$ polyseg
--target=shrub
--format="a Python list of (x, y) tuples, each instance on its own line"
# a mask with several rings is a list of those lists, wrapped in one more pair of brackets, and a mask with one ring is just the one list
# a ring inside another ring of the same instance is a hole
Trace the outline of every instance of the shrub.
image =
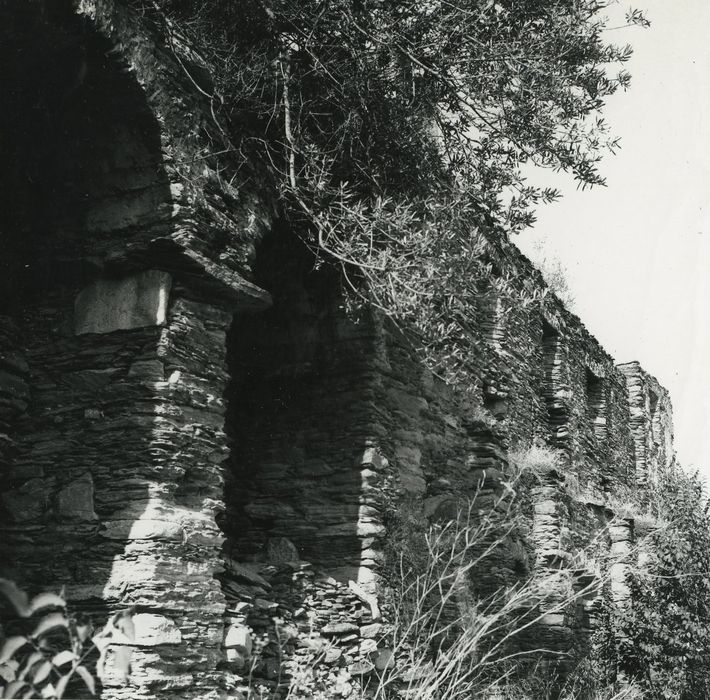
[[(516, 679), (533, 660), (543, 658), (553, 668), (557, 657), (554, 652), (531, 644), (536, 626), (549, 614), (564, 611), (582, 596), (589, 594), (589, 588), (574, 591), (568, 571), (541, 572), (531, 575), (516, 575), (514, 567), (501, 577), (501, 570), (506, 569), (512, 544), (517, 541), (518, 514), (514, 484), (504, 484), (491, 508), (480, 511), (479, 492), (469, 501), (460, 501), (458, 515), (453, 519), (421, 526), (421, 518), (402, 518), (410, 526), (398, 532), (413, 534), (413, 543), (398, 544), (399, 554), (396, 567), (391, 571), (388, 610), (391, 633), (387, 641), (394, 663), (382, 670), (370, 691), (374, 698), (416, 697), (420, 700), (483, 697), (495, 697), (500, 688), (518, 688)], [(496, 696), (523, 698), (520, 694)]]
[(96, 669), (97, 679), (103, 679), (107, 652), (111, 644), (120, 644), (114, 651), (114, 670), (126, 677), (129, 669), (131, 650), (130, 644), (135, 640), (131, 611), (118, 612), (111, 617), (103, 629), (94, 634), (91, 625), (70, 612), (63, 595), (46, 592), (29, 599), (28, 595), (9, 580), (0, 579), (0, 591), (8, 601), (18, 617), (19, 632), (3, 638), (0, 648), (0, 696), (4, 698), (64, 698), (69, 684), (80, 680), (92, 695), (96, 695), (96, 678), (86, 665), (87, 658), (97, 649), (99, 653)]
[(651, 492), (650, 506), (659, 524), (638, 545), (645, 564), (632, 571), (629, 582), (633, 602), (621, 615), (617, 623), (619, 666), (644, 689), (644, 697), (686, 700), (710, 697), (710, 519), (709, 506), (700, 478), (673, 467), (663, 474)]

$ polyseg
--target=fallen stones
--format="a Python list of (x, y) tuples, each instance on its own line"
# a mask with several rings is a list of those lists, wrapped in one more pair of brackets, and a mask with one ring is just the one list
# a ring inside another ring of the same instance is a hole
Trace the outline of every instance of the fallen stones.
[(183, 541), (183, 531), (179, 523), (169, 520), (150, 518), (142, 518), (138, 520), (121, 519), (104, 521), (100, 535), (108, 539), (121, 540), (158, 540)]
[(238, 624), (233, 624), (228, 627), (225, 636), (224, 643), (225, 649), (236, 649), (247, 657), (251, 655), (253, 644), (251, 634), (246, 626)]
[(374, 639), (381, 635), (383, 630), (383, 625), (380, 623), (374, 623), (370, 624), (364, 625), (360, 628), (360, 634), (363, 639)]
[(359, 632), (359, 627), (355, 624), (344, 622), (329, 623), (322, 628), (321, 633), (325, 636), (336, 636)]
[[(250, 664), (255, 682), (271, 683), (280, 678), (282, 683), (288, 683), (289, 674), (301, 674), (306, 668), (314, 690), (318, 688), (329, 697), (350, 697), (377, 670), (376, 661), (383, 668), (390, 668), (389, 655), (379, 655), (378, 643), (385, 630), (385, 624), (373, 620), (371, 602), (379, 617), (376, 598), (353, 582), (347, 585), (329, 576), (319, 575), (307, 561), (275, 563), (270, 562), (237, 564), (231, 561), (227, 569), (227, 577), (233, 570), (242, 572), (239, 595), (241, 600), (230, 602), (226, 616), (228, 630), (237, 629), (225, 641), (226, 656), (238, 666), (246, 656), (243, 650), (238, 649), (248, 631), (253, 641)], [(225, 580), (224, 591), (230, 599), (233, 590)], [(255, 592), (265, 588), (264, 582), (269, 588), (266, 598)], [(249, 572), (252, 583), (248, 583), (242, 566)]]
[(374, 664), (368, 660), (361, 660), (353, 663), (348, 666), (347, 669), (351, 676), (361, 676), (366, 675), (371, 673), (375, 668)]
[(337, 662), (341, 658), (343, 653), (342, 649), (335, 647), (331, 647), (326, 650), (324, 658), (324, 663), (331, 665)]
[(376, 651), (370, 655), (370, 657), (374, 663), (375, 668), (379, 671), (384, 671), (395, 666), (395, 656), (393, 650), (388, 648), (384, 648)]

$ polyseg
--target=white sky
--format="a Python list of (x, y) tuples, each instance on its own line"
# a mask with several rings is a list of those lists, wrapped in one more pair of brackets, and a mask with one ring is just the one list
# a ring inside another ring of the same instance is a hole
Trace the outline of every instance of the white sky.
[(607, 350), (620, 362), (636, 359), (670, 391), (674, 407), (676, 448), (681, 463), (699, 468), (710, 480), (710, 203), (710, 0), (639, 0), (636, 4), (653, 24), (650, 29), (617, 30), (607, 35), (617, 43), (632, 43), (635, 53), (628, 67), (633, 76), (630, 91), (611, 98), (604, 114), (614, 133), (621, 137), (621, 152), (602, 161), (601, 168), (609, 186), (580, 192), (569, 177), (554, 182), (564, 195), (562, 201), (540, 209), (536, 228), (517, 237), (516, 243), (527, 253), (540, 238), (548, 255), (557, 256), (567, 269), (570, 286), (577, 303), (574, 310)]

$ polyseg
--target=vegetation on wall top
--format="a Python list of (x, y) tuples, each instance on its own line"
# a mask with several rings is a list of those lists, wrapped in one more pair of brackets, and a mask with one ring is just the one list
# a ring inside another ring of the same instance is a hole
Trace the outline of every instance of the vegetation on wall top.
[[(246, 162), (264, 164), (281, 211), (320, 260), (339, 266), (353, 295), (413, 328), (420, 335), (428, 365), (444, 374), (461, 366), (471, 336), (462, 317), (471, 299), (481, 293), (475, 282), (490, 272), (484, 262), (481, 229), (496, 230), (496, 235), (517, 232), (534, 222), (534, 205), (557, 198), (558, 192), (530, 184), (520, 169), (530, 164), (569, 171), (582, 187), (604, 184), (598, 161), (618, 146), (601, 115), (606, 97), (629, 85), (630, 75), (623, 69), (632, 49), (609, 41), (607, 11), (613, 3), (594, 0), (514, 2), (510, 0), (429, 0), (425, 3), (382, 0), (306, 0), (209, 0), (199, 3), (176, 0), (136, 1), (162, 31), (167, 46), (175, 52), (181, 36), (197, 47), (215, 82), (195, 85), (211, 102), (213, 114), (233, 153)], [(625, 15), (627, 24), (648, 25), (641, 12), (631, 10)]]

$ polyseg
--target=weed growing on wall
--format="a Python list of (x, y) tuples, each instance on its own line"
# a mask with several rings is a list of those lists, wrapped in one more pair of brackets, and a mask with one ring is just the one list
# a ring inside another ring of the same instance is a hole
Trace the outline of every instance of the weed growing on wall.
[[(422, 503), (415, 498), (404, 499), (389, 515), (380, 634), (360, 676), (328, 665), (334, 685), (322, 687), (322, 668), (330, 647), (326, 645), (293, 657), (283, 653), (279, 682), (283, 697), (325, 699), (337, 686), (353, 698), (376, 700), (448, 700), (478, 698), (502, 700), (637, 700), (694, 700), (709, 696), (707, 662), (710, 656), (710, 516), (699, 480), (674, 469), (655, 486), (644, 525), (652, 530), (623, 557), (630, 570), (631, 602), (621, 603), (614, 597), (608, 541), (613, 527), (620, 522), (606, 509), (608, 517), (590, 543), (567, 564), (534, 568), (527, 563), (530, 553), (523, 543), (526, 517), (524, 494), (531, 485), (558, 478), (559, 455), (540, 446), (513, 454), (510, 478), (494, 470), (482, 476), (473, 494), (450, 494), (429, 519), (423, 516)], [(586, 654), (563, 682), (557, 675), (558, 665), (579, 654), (545, 647), (543, 633), (549, 616), (573, 616), (581, 603), (594, 600), (598, 618)], [(575, 577), (580, 569), (597, 572), (583, 588)], [(269, 697), (268, 690), (254, 685), (251, 697)], [(570, 498), (562, 485), (561, 498)], [(515, 558), (526, 564), (517, 568)]]
[(373, 682), (372, 698), (418, 697), (423, 699), (491, 697), (507, 688), (518, 694), (497, 696), (522, 698), (518, 679), (534, 659), (545, 659), (550, 687), (554, 686), (554, 666), (560, 655), (536, 643), (536, 631), (547, 615), (568, 611), (577, 600), (596, 591), (599, 581), (582, 590), (573, 588), (570, 571), (558, 570), (527, 574), (527, 567), (516, 568), (512, 559), (516, 552), (524, 559), (526, 550), (511, 546), (519, 540), (520, 516), (516, 493), (519, 481), (503, 483), (490, 504), (480, 488), (471, 498), (458, 500), (454, 516), (426, 524), (413, 502), (406, 502), (397, 516), (388, 555), (389, 584), (386, 608), (391, 629), (387, 638), (393, 664), (384, 667)]

